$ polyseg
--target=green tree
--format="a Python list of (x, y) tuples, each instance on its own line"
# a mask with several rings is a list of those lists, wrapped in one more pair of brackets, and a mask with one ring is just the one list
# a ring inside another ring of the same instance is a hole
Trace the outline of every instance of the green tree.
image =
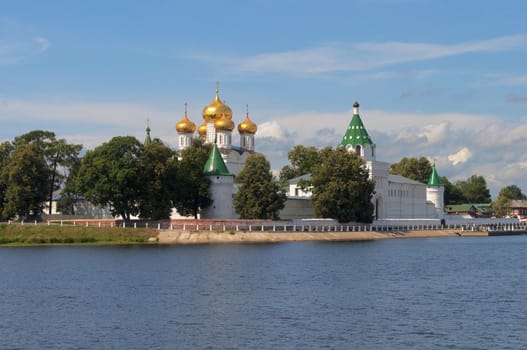
[(466, 202), (466, 200), (458, 187), (450, 182), (446, 176), (440, 176), (440, 181), (444, 188), (444, 205), (458, 204), (462, 204)]
[(314, 166), (320, 162), (320, 154), (317, 148), (312, 146), (308, 147), (301, 145), (295, 145), (292, 150), (288, 152), (288, 158), (291, 164), (285, 166), (281, 169), (280, 176), (280, 180), (287, 180), (306, 174), (311, 173)]
[(470, 203), (491, 203), (491, 198), (490, 193), (485, 180), (483, 176), (473, 175), (466, 180), (457, 181), (456, 186), (461, 192), (465, 200)]
[(109, 206), (113, 215), (119, 215), (125, 220), (130, 220), (131, 216), (139, 214), (139, 206), (142, 176), (139, 160), (142, 150), (142, 145), (135, 137), (127, 136), (113, 137), (109, 142), (105, 143), (86, 153), (81, 162), (76, 179), (76, 187), (86, 200), (96, 205)]
[(21, 218), (28, 216), (32, 216), (36, 219), (40, 216), (46, 198), (49, 176), (49, 170), (43, 156), (39, 151), (37, 146), (32, 144), (19, 144), (15, 149), (12, 156), (2, 170), (2, 178), (6, 186), (5, 195), (5, 203), (3, 209), (3, 217), (10, 218), (17, 216)]
[(200, 209), (206, 208), (212, 204), (211, 196), (209, 191), (210, 181), (203, 173), (204, 166), (208, 158), (211, 147), (200, 139), (194, 139), (191, 146), (182, 151), (178, 169), (178, 178), (175, 184), (176, 188), (173, 194), (172, 203), (180, 215), (185, 216), (192, 216), (197, 219)]
[(286, 196), (281, 190), (279, 184), (274, 181), (270, 168), (270, 164), (263, 155), (255, 153), (248, 157), (244, 167), (238, 175), (236, 179), (239, 184), (239, 188), (234, 198), (233, 203), (236, 211), (242, 219), (278, 219), (279, 211), (284, 208)]
[(140, 218), (156, 220), (167, 219), (170, 217), (172, 206), (172, 199), (176, 196), (174, 195), (177, 179), (177, 154), (158, 139), (155, 139), (143, 147), (143, 151), (139, 159), (142, 181), (139, 205)]
[(374, 207), (371, 201), (375, 186), (373, 181), (369, 179), (369, 172), (365, 165), (364, 160), (352, 152), (347, 152), (342, 146), (335, 149), (327, 148), (323, 150), (324, 156), (319, 164), (313, 167), (312, 176), (313, 193), (312, 200), (313, 206), (315, 213), (318, 217), (333, 218), (341, 222), (349, 222), (353, 221), (370, 223), (372, 221)]
[(390, 173), (395, 174), (417, 181), (424, 183), (427, 183), (432, 172), (432, 166), (427, 158), (423, 157), (418, 158), (412, 157), (403, 157), (400, 161), (396, 163), (392, 163), (390, 167)]
[(496, 200), (492, 206), (497, 216), (502, 217), (510, 214), (510, 205), (512, 200), (526, 200), (527, 197), (518, 186), (514, 185), (510, 185), (501, 189)]
[(3, 214), (2, 214), (5, 202), (5, 195), (7, 188), (7, 179), (4, 179), (4, 176), (2, 176), (2, 170), (7, 169), (7, 165), (10, 160), (12, 153), (14, 149), (13, 145), (10, 142), (6, 141), (0, 144), (0, 219), (4, 219)]
[[(72, 144), (68, 144), (65, 139), (56, 139), (55, 133), (50, 131), (35, 130), (16, 137), (13, 142), (14, 146), (25, 144), (32, 144), (36, 146), (39, 152), (43, 155), (49, 170), (48, 189), (48, 213), (51, 214), (52, 210), (52, 206), (53, 192), (61, 187), (67, 177), (70, 167), (78, 161), (78, 157), (82, 149), (82, 145)], [(64, 175), (61, 171), (65, 173)]]

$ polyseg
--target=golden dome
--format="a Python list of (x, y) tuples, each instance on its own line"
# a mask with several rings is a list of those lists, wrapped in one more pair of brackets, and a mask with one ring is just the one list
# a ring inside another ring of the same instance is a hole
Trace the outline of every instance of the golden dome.
[(216, 91), (216, 95), (214, 100), (208, 105), (204, 108), (202, 113), (205, 123), (214, 122), (224, 117), (231, 119), (232, 117), (232, 111), (230, 107), (222, 102), (219, 97), (219, 89), (217, 84)]
[(187, 105), (185, 102), (185, 112), (184, 117), (181, 121), (176, 124), (176, 129), (178, 133), (192, 133), (196, 130), (196, 126), (193, 122), (188, 119), (187, 112)]
[(235, 125), (233, 121), (229, 118), (225, 116), (224, 117), (220, 119), (215, 122), (215, 126), (216, 130), (225, 131), (232, 131), (235, 127)]
[(245, 120), (241, 122), (238, 126), (238, 131), (240, 134), (247, 133), (251, 134), (255, 134), (257, 130), (257, 125), (249, 119), (249, 114), (247, 109)]
[(207, 132), (207, 123), (205, 123), (201, 124), (198, 128), (198, 132), (199, 136), (204, 137), (206, 136)]

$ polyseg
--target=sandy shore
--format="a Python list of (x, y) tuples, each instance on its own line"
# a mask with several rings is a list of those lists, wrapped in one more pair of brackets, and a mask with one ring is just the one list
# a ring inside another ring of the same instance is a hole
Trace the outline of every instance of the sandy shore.
[(236, 232), (192, 231), (170, 230), (163, 230), (159, 232), (158, 238), (160, 244), (197, 244), (220, 243), (265, 243), (299, 241), (359, 241), (400, 238), (454, 237), (461, 236), (487, 236), (487, 232), (472, 232), (456, 230), (436, 230), (396, 232), (376, 232), (372, 231), (364, 232), (261, 232), (257, 231), (247, 232), (240, 231)]

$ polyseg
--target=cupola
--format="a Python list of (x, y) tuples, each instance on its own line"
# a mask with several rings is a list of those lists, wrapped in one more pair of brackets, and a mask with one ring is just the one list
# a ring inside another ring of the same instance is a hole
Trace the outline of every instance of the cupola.
[(255, 134), (257, 130), (257, 126), (255, 123), (251, 121), (249, 117), (248, 106), (247, 107), (246, 116), (244, 120), (238, 125), (238, 132), (241, 134), (247, 133), (250, 134)]
[(196, 124), (189, 120), (187, 113), (187, 103), (185, 103), (185, 110), (183, 119), (176, 124), (176, 129), (178, 133), (194, 133), (196, 129)]

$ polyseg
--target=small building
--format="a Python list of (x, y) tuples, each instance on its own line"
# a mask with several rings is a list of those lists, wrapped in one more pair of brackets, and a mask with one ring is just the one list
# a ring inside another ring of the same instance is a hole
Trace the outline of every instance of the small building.
[(448, 215), (469, 216), (472, 218), (492, 218), (495, 214), (491, 206), (491, 203), (478, 203), (474, 204), (470, 203), (464, 203), (466, 204), (446, 205), (445, 208), (445, 213)]
[(209, 207), (203, 209), (200, 214), (200, 218), (207, 219), (229, 219), (238, 218), (233, 206), (234, 177), (229, 171), (223, 160), (219, 150), (216, 144), (214, 144), (206, 164), (204, 165), (203, 174), (209, 178), (210, 182), (210, 191), (212, 203)]
[(519, 219), (524, 219), (527, 215), (527, 200), (511, 200), (508, 212), (510, 216), (515, 216), (521, 218)]
[(288, 198), (300, 197), (303, 198), (310, 198), (312, 195), (312, 188), (308, 188), (302, 189), (302, 187), (298, 185), (303, 181), (310, 181), (311, 179), (311, 174), (305, 174), (300, 176), (299, 176), (292, 179), (288, 180), (289, 185), (287, 194)]

